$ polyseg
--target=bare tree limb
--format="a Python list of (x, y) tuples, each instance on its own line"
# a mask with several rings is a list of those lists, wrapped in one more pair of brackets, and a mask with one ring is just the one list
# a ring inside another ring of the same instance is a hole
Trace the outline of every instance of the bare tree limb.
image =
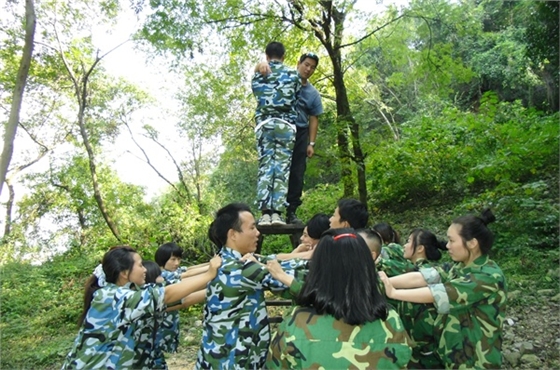
[(381, 114), (385, 121), (385, 122), (391, 131), (395, 140), (397, 141), (399, 140), (399, 136), (398, 131), (389, 120), (377, 102), (368, 99), (366, 102), (367, 103), (372, 106)]
[(15, 201), (15, 193), (14, 188), (12, 182), (16, 175), (25, 169), (36, 163), (46, 155), (49, 149), (45, 147), (46, 149), (41, 150), (37, 157), (31, 161), (23, 165), (18, 166), (15, 168), (10, 170), (10, 175), (4, 180), (7, 186), (9, 191), (9, 197), (6, 203), (6, 211), (4, 220), (5, 226), (3, 237), (4, 238), (8, 237), (11, 232), (11, 226), (13, 222), (12, 215), (13, 206)]
[(187, 194), (187, 197), (191, 202), (193, 198), (191, 194), (186, 181), (183, 175), (181, 168), (169, 150), (162, 144), (161, 144), (153, 134), (147, 134), (149, 135), (144, 135), (149, 138), (153, 141), (164, 150), (165, 150), (173, 162), (177, 171), (178, 176), (180, 181), (184, 188)]
[(20, 122), (19, 126), (25, 131), (33, 142), (34, 142), (42, 148), (41, 150), (43, 150), (48, 151), (49, 149), (46, 145), (39, 141), (36, 136), (27, 129), (27, 127)]
[(131, 138), (134, 143), (140, 150), (143, 154), (145, 159), (139, 157), (129, 151), (128, 152), (137, 158), (150, 166), (158, 176), (172, 187), (177, 193), (181, 197), (188, 200), (177, 187), (160, 172), (152, 163), (149, 157), (146, 152), (139, 144), (136, 140), (127, 122), (121, 119), (121, 122), (125, 125), (129, 132)]
[(11, 235), (11, 227), (13, 222), (12, 217), (12, 212), (15, 199), (15, 194), (13, 185), (8, 177), (5, 182), (9, 192), (9, 197), (6, 203), (6, 208), (5, 217), (4, 221), (5, 225), (4, 231), (2, 239), (5, 240)]
[(359, 43), (368, 38), (377, 32), (406, 16), (406, 12), (397, 17), (369, 32), (365, 35), (358, 39), (352, 42), (346, 44), (340, 45), (340, 48), (345, 48)]

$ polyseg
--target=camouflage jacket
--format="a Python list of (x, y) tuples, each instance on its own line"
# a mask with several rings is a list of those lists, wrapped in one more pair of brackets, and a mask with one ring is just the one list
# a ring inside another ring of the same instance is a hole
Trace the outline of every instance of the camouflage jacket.
[[(413, 342), (412, 363), (409, 367), (416, 367), (434, 369), (443, 367), (441, 363), (437, 358), (435, 354), (437, 351), (437, 344), (434, 335), (434, 326), (435, 320), (438, 314), (433, 304), (420, 304), (402, 301), (395, 301), (391, 300), (395, 305), (407, 332), (410, 336)], [(414, 264), (415, 269), (426, 268), (433, 267), (433, 262), (423, 259), (418, 259)]]
[(257, 72), (253, 77), (252, 82), (252, 91), (257, 100), (257, 105), (255, 119), (257, 123), (270, 118), (279, 118), (294, 124), (297, 117), (297, 96), (301, 87), (301, 80), (297, 70), (289, 68), (278, 61), (272, 61), (268, 63), (272, 72), (265, 76)]
[[(163, 311), (162, 319), (159, 324), (157, 334), (157, 345), (163, 352), (173, 353), (177, 351), (179, 340), (179, 310), (169, 312)], [(181, 281), (181, 274), (187, 271), (187, 267), (181, 267), (174, 271), (162, 270), (162, 276), (164, 280), (164, 285), (168, 285), (177, 283)], [(170, 304), (171, 307), (174, 304)]]
[(413, 271), (415, 270), (415, 265), (409, 260), (404, 257), (404, 250), (402, 246), (395, 243), (391, 243), (383, 246), (381, 252), (379, 261), (376, 265), (377, 271), (383, 271), (390, 277)]
[[(253, 262), (240, 262), (241, 254), (227, 247), (223, 247), (221, 251), (222, 263), (215, 278), (207, 285), (206, 304), (204, 310), (204, 323), (201, 347), (198, 353), (196, 368), (229, 369), (244, 369), (248, 368), (259, 369), (264, 366), (270, 340), (270, 328), (265, 304), (264, 291), (269, 290), (280, 292), (287, 289), (285, 285), (274, 279), (263, 265)], [(290, 274), (294, 273), (293, 268), (305, 263), (291, 260), (280, 262), (283, 269)], [(264, 262), (266, 258), (260, 260)]]
[(153, 336), (155, 327), (154, 320), (154, 314), (165, 309), (164, 299), (164, 288), (160, 286), (149, 284), (139, 287), (129, 283), (123, 286), (108, 283), (106, 286), (96, 291), (93, 296), (92, 302), (72, 349), (68, 355), (61, 369), (122, 369), (126, 368), (143, 369), (149, 369), (153, 367), (153, 349), (154, 345)]
[(390, 308), (386, 321), (379, 319), (360, 326), (348, 325), (330, 315), (318, 315), (313, 308), (296, 306), (290, 315), (286, 316), (280, 325), (277, 332), (272, 340), (266, 364), (267, 369), (345, 369), (349, 368), (362, 369), (400, 369), (405, 368), (410, 359), (411, 353), (408, 336), (396, 311)]
[(434, 334), (438, 341), (438, 353), (446, 368), (500, 368), (502, 361), (501, 349), (502, 343), (502, 327), (505, 316), (507, 287), (505, 277), (499, 266), (486, 255), (482, 255), (467, 266), (462, 263), (455, 263), (447, 272), (431, 268), (420, 270), (426, 281), (434, 297), (434, 304), (438, 312), (434, 325)]
[(187, 271), (187, 267), (183, 266), (174, 271), (162, 270), (161, 275), (164, 280), (165, 285), (167, 285), (177, 283), (181, 281), (181, 275)]

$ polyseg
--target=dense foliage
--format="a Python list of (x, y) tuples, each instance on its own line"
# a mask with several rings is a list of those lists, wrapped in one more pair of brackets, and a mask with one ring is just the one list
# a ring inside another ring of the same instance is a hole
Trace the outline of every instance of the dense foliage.
[[(172, 240), (184, 247), (186, 265), (205, 261), (215, 251), (205, 235), (214, 211), (229, 201), (241, 201), (253, 205), (257, 172), (252, 119), (253, 102), (247, 82), (251, 69), (270, 37), (281, 39), (291, 53), (286, 63), (293, 64), (299, 51), (316, 50), (322, 61), (311, 80), (322, 94), (325, 113), (321, 117), (315, 156), (308, 160), (303, 204), (297, 215), (304, 220), (319, 212), (330, 214), (342, 195), (366, 196), (373, 223), (385, 221), (394, 225), (404, 238), (414, 227), (426, 227), (443, 239), (452, 218), (490, 206), (498, 218), (491, 227), (497, 237), (492, 253), (504, 270), (511, 289), (559, 289), (559, 207), (558, 3), (525, 1), (466, 1), (414, 0), (401, 9), (390, 8), (381, 14), (355, 9), (349, 2), (279, 1), (261, 8), (261, 1), (133, 1), (147, 21), (134, 37), (146, 51), (166, 55), (171, 69), (185, 78), (174, 99), (179, 111), (174, 115), (159, 107), (155, 95), (108, 74), (88, 32), (98, 23), (110, 27), (120, 12), (126, 12), (117, 1), (81, 2), (74, 9), (41, 1), (37, 3), (40, 31), (21, 121), (22, 132), (15, 140), (28, 149), (19, 153), (6, 179), (4, 231), (0, 244), (2, 368), (58, 368), (76, 333), (85, 280), (108, 247), (119, 243), (105, 216), (111, 217), (122, 243), (136, 247), (145, 258), (152, 259), (156, 246)], [(145, 188), (124, 182), (113, 168), (115, 140), (130, 135), (150, 173), (170, 186), (149, 200)], [(22, 44), (21, 10), (12, 2), (6, 6), (11, 21), (2, 20), (0, 56), (0, 103), (6, 112)], [(326, 2), (345, 17), (337, 19), (340, 55), (332, 60), (332, 50), (307, 27), (322, 16)], [(78, 125), (79, 100), (69, 86), (71, 72), (80, 74), (99, 58), (87, 86), (88, 98), (82, 101), (83, 125)], [(173, 178), (160, 171), (146, 145), (156, 146), (177, 172)], [(173, 126), (184, 145), (173, 153), (159, 130), (163, 122)], [(265, 253), (290, 249), (287, 236), (266, 236)], [(93, 186), (92, 157), (105, 210), (101, 211)], [(352, 34), (352, 23), (363, 25), (365, 34)], [(181, 314), (187, 316), (201, 313), (197, 306)], [(91, 153), (85, 150), (83, 137), (91, 139)], [(157, 118), (145, 112), (160, 108), (163, 113)], [(363, 174), (366, 193), (357, 179)], [(65, 72), (64, 59), (72, 66)]]

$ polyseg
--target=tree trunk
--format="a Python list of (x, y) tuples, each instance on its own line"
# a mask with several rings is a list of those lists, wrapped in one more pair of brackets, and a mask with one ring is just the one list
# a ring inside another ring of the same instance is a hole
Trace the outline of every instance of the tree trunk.
[(80, 241), (79, 249), (80, 251), (85, 244), (86, 240), (87, 221), (86, 218), (84, 214), (84, 211), (82, 207), (79, 207), (77, 210), (78, 218), (80, 226), (80, 233), (79, 237)]
[(201, 154), (202, 145), (195, 144), (194, 139), (192, 145), (193, 159), (194, 179), (196, 191), (196, 198), (198, 213), (202, 215), (205, 211), (203, 206), (202, 197), (202, 169), (201, 171), (202, 152)]
[[(337, 107), (337, 118), (339, 130), (337, 136), (339, 148), (339, 153), (342, 166), (342, 179), (344, 187), (344, 197), (349, 197), (354, 195), (354, 184), (350, 160), (354, 161), (356, 165), (359, 198), (362, 203), (367, 204), (367, 191), (364, 158), (360, 142), (360, 134), (359, 125), (355, 120), (352, 114), (344, 80), (344, 72), (342, 68), (341, 46), (344, 27), (345, 14), (333, 7), (331, 12), (334, 25), (334, 29), (332, 42), (327, 45), (323, 43), (327, 50), (333, 66), (333, 76)], [(352, 145), (352, 156), (350, 153), (348, 134), (348, 129), (350, 132), (350, 138)]]
[(11, 233), (12, 217), (12, 213), (15, 196), (14, 188), (9, 179), (6, 179), (5, 182), (9, 192), (9, 198), (6, 204), (5, 226), (3, 238), (5, 242)]
[(353, 119), (350, 110), (343, 79), (343, 75), (339, 61), (335, 62), (335, 58), (331, 58), (333, 65), (335, 96), (337, 108), (337, 138), (339, 157), (341, 164), (341, 177), (343, 185), (343, 197), (350, 197), (354, 195), (355, 191), (355, 183), (352, 174), (350, 149), (348, 133)]
[(555, 76), (555, 72), (553, 68), (545, 68), (543, 72), (541, 73), (541, 77), (545, 85), (546, 90), (548, 107), (551, 112), (557, 112), (559, 109), (559, 83), (557, 75)]
[(101, 192), (97, 176), (95, 156), (93, 148), (89, 140), (89, 136), (86, 129), (84, 120), (85, 110), (87, 103), (87, 87), (88, 81), (87, 81), (89, 74), (85, 74), (82, 80), (80, 93), (77, 97), (79, 104), (78, 122), (82, 139), (88, 155), (90, 172), (91, 175), (95, 199), (99, 209), (109, 228), (117, 240), (121, 243), (121, 239), (116, 225), (112, 220), (106, 208)]
[[(337, 109), (337, 120), (339, 124), (338, 140), (339, 148), (339, 153), (342, 163), (347, 165), (342, 167), (343, 171), (344, 197), (354, 196), (354, 182), (352, 178), (352, 171), (350, 167), (350, 158), (356, 165), (358, 190), (359, 198), (362, 203), (367, 204), (367, 193), (365, 169), (364, 157), (360, 142), (360, 127), (352, 115), (345, 85), (343, 79), (343, 74), (340, 66), (334, 66), (334, 83), (336, 95)], [(352, 145), (352, 156), (350, 153), (348, 134), (348, 129), (350, 133), (350, 138)], [(345, 176), (350, 178), (345, 180)]]
[(34, 44), (34, 38), (36, 23), (36, 18), (33, 0), (26, 0), (26, 27), (25, 42), (14, 90), (10, 114), (8, 122), (6, 126), (4, 138), (4, 147), (0, 159), (0, 195), (5, 181), (8, 169), (11, 159), (13, 151), (15, 138), (19, 121), (19, 115), (23, 98), (24, 89), (26, 84), (31, 62)]

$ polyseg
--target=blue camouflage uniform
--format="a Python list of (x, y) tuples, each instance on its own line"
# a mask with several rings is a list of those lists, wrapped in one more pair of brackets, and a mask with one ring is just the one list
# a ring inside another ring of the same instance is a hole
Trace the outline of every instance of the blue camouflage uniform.
[[(259, 263), (247, 261), (239, 261), (242, 257), (240, 253), (227, 247), (223, 247), (220, 253), (222, 258), (222, 266), (218, 269), (217, 276), (208, 284), (204, 314), (204, 328), (201, 347), (198, 353), (196, 368), (229, 369), (260, 369), (264, 366), (270, 341), (270, 333), (269, 322), (265, 305), (264, 290), (279, 292), (286, 290), (286, 286), (273, 278), (265, 267)], [(289, 274), (293, 274), (295, 268), (302, 268), (307, 265), (307, 261), (300, 260), (280, 261), (284, 270)], [(263, 263), (272, 256), (259, 259)]]
[(257, 105), (255, 117), (256, 124), (255, 131), (256, 135), (259, 167), (258, 169), (257, 202), (260, 210), (274, 210), (280, 212), (285, 211), (292, 153), (296, 135), (297, 99), (301, 85), (301, 81), (297, 71), (287, 67), (278, 61), (270, 61), (269, 63), (272, 73), (265, 76), (259, 73), (255, 74), (252, 80), (252, 89), (257, 101)]
[(154, 360), (155, 314), (164, 310), (166, 306), (164, 302), (164, 287), (150, 284), (139, 287), (130, 282), (121, 287), (111, 283), (106, 285), (95, 292), (90, 306), (72, 349), (68, 355), (61, 369), (152, 369)]
[[(173, 353), (177, 352), (179, 341), (179, 310), (168, 312), (164, 311), (159, 315), (158, 328), (156, 337), (155, 360), (154, 369), (167, 369), (165, 358), (163, 352)], [(164, 285), (168, 285), (177, 283), (181, 281), (181, 274), (187, 271), (187, 267), (180, 267), (175, 271), (171, 272), (163, 269), (161, 275), (164, 280)], [(181, 302), (176, 302), (175, 304), (179, 304)], [(173, 306), (174, 304), (170, 304), (169, 306)]]

